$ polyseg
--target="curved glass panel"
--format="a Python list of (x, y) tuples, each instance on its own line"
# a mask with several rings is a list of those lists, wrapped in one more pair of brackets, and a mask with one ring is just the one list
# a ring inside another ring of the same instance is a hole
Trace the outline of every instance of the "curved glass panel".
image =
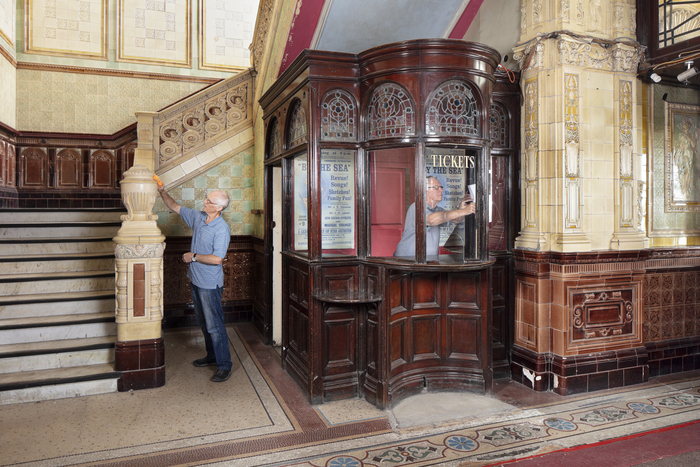
[(356, 141), (357, 125), (355, 100), (349, 92), (340, 89), (336, 89), (327, 93), (322, 100), (321, 109), (321, 141)]
[(479, 136), (479, 113), (476, 101), (471, 90), (463, 81), (451, 80), (440, 85), (433, 91), (428, 99), (428, 108), (426, 118), (426, 133), (430, 135), (459, 136)]
[(372, 94), (368, 110), (369, 132), (369, 139), (373, 139), (413, 135), (415, 131), (415, 112), (409, 94), (401, 87), (392, 83), (386, 83), (377, 87)]
[(298, 252), (308, 253), (308, 216), (309, 194), (308, 180), (307, 176), (308, 172), (308, 158), (305, 152), (295, 157), (291, 162), (292, 168), (292, 181), (291, 185), (293, 202), (291, 203), (292, 213), (292, 223), (293, 229), (291, 237), (291, 250)]

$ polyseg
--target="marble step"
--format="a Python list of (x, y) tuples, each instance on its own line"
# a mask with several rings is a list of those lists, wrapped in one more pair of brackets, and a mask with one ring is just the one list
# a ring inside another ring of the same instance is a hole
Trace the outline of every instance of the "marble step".
[(112, 336), (117, 334), (114, 312), (105, 312), (101, 313), (89, 313), (73, 315), (64, 315), (34, 318), (19, 318), (0, 320), (0, 341), (4, 344), (20, 344), (32, 342), (41, 342)]
[(0, 296), (17, 296), (29, 294), (43, 293), (47, 294), (65, 292), (79, 292), (114, 289), (114, 270), (110, 271), (78, 271), (41, 274), (0, 274)]
[(72, 238), (48, 237), (22, 238), (0, 238), (0, 257), (15, 255), (67, 254), (90, 253), (114, 253), (114, 243), (111, 236), (101, 237), (77, 236)]
[(106, 237), (114, 237), (121, 226), (121, 222), (72, 222), (68, 223), (42, 222), (36, 222), (0, 223), (0, 238), (35, 238), (52, 236), (57, 237), (78, 237), (82, 236), (91, 237), (99, 236)]
[(50, 369), (16, 373), (0, 374), (0, 405), (2, 405), (68, 398), (116, 392), (117, 388), (117, 381), (122, 373), (115, 371), (113, 364), (96, 364), (77, 367)]
[(37, 293), (24, 295), (20, 297), (14, 296), (0, 296), (0, 310), (10, 306), (28, 304), (49, 304), (61, 302), (67, 302), (88, 300), (101, 299), (110, 297), (114, 299), (115, 293), (113, 288), (110, 289), (89, 291), (85, 292), (64, 292), (51, 294)]
[(0, 219), (0, 223), (8, 222), (8, 220), (24, 222), (38, 221), (63, 222), (90, 221), (109, 221), (116, 222), (121, 220), (121, 215), (127, 215), (126, 209), (108, 209), (82, 209), (78, 210), (62, 209), (9, 209), (3, 210)]
[[(2, 346), (0, 346), (0, 374), (14, 373), (32, 371), (60, 368), (66, 368), (89, 365), (114, 363), (114, 342), (111, 347), (81, 350), (73, 350), (58, 352), (33, 355), (26, 355), (15, 357), (2, 357)], [(46, 352), (51, 352), (56, 349), (46, 349)]]
[(4, 275), (23, 274), (39, 274), (84, 271), (93, 271), (114, 272), (115, 264), (114, 253), (75, 253), (73, 254), (53, 254), (0, 256), (0, 270)]
[(76, 352), (100, 349), (107, 349), (114, 348), (116, 341), (116, 336), (105, 336), (103, 337), (73, 339), (54, 341), (24, 343), (0, 345), (0, 359), (19, 358), (25, 358), (31, 356), (44, 355), (53, 352)]
[[(35, 297), (36, 301), (28, 301), (24, 303), (4, 304), (2, 298), (15, 301), (16, 297), (0, 297), (0, 320), (15, 318), (22, 318), (59, 315), (107, 312), (115, 312), (116, 305), (113, 290), (102, 291), (84, 292), (77, 294), (70, 293), (49, 295), (41, 294), (29, 296), (25, 295), (21, 298)], [(52, 297), (56, 297), (55, 301), (46, 301)]]

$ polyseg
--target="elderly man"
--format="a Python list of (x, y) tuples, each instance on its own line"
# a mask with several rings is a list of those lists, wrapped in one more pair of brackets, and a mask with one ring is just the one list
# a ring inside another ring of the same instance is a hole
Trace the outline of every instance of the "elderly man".
[[(440, 226), (451, 221), (455, 223), (461, 222), (465, 216), (475, 214), (475, 206), (470, 195), (466, 195), (456, 210), (446, 211), (438, 205), (443, 199), (443, 188), (437, 177), (429, 176), (426, 179), (426, 256), (437, 256), (440, 242)], [(404, 231), (393, 256), (415, 256), (415, 202), (409, 206), (406, 216)]]
[(181, 216), (183, 220), (193, 231), (191, 250), (182, 256), (183, 261), (190, 264), (187, 275), (191, 283), (191, 290), (197, 322), (203, 331), (207, 356), (193, 361), (193, 365), (197, 367), (216, 365), (218, 369), (212, 378), (212, 382), (222, 382), (228, 380), (231, 373), (232, 363), (230, 355), (228, 338), (224, 323), (223, 311), (221, 302), (223, 289), (223, 272), (222, 263), (227, 251), (230, 240), (230, 231), (228, 225), (221, 216), (221, 212), (229, 205), (229, 196), (223, 191), (213, 191), (206, 197), (202, 211), (197, 211), (180, 205), (164, 191), (164, 187), (159, 187), (159, 191), (166, 206)]

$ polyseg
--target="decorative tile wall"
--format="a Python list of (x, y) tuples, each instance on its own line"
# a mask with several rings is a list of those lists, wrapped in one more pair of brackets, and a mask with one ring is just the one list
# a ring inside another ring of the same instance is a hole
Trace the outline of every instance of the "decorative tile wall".
[(206, 86), (206, 84), (188, 82), (155, 80), (99, 75), (78, 74), (17, 69), (17, 119), (15, 128), (24, 131), (40, 131), (101, 134), (112, 134), (135, 122), (135, 111), (160, 109)]
[(171, 0), (120, 0), (117, 5), (118, 13), (117, 35), (119, 43), (117, 53), (117, 60), (191, 67), (191, 40), (192, 6), (190, 0), (181, 1)]
[[(254, 169), (256, 160), (252, 148), (236, 155), (219, 165), (209, 170), (205, 175), (199, 176), (186, 182), (179, 187), (168, 192), (180, 205), (191, 208), (201, 210), (203, 206), (203, 202), (209, 192), (219, 189), (226, 191), (230, 195), (231, 202), (229, 206), (222, 214), (229, 226), (232, 235), (254, 235), (255, 216), (250, 211), (255, 208)], [(184, 223), (179, 215), (168, 210), (159, 198), (153, 210), (158, 216), (158, 225), (165, 236), (192, 236), (192, 231)]]
[[(658, 85), (651, 85), (652, 91), (649, 97), (654, 100), (651, 107), (652, 131), (649, 164), (650, 173), (648, 182), (650, 195), (650, 204), (648, 209), (649, 225), (649, 236), (653, 246), (681, 246), (689, 244), (698, 244), (697, 240), (700, 235), (700, 212), (666, 212), (664, 205), (665, 126), (665, 109), (663, 97), (666, 93), (668, 103), (680, 103), (692, 105), (700, 105), (700, 98), (696, 90)], [(688, 237), (695, 237), (695, 243)]]
[(107, 59), (107, 0), (25, 0), (25, 14), (28, 18), (27, 25), (27, 35), (25, 39), (25, 52), (79, 56), (88, 58)]
[(0, 54), (0, 121), (15, 129), (16, 126), (16, 71), (13, 65)]
[(676, 339), (700, 335), (700, 271), (681, 271), (679, 272), (668, 272), (650, 273), (645, 276), (644, 283), (644, 342), (652, 342), (671, 339)]
[(14, 47), (15, 41), (15, 36), (16, 0), (0, 0), (0, 38), (4, 39), (11, 47)]
[(259, 0), (239, 0), (234, 2), (222, 0), (201, 0), (200, 23), (200, 68), (205, 69), (237, 70), (250, 67), (250, 52), (248, 47), (252, 41), (258, 9)]

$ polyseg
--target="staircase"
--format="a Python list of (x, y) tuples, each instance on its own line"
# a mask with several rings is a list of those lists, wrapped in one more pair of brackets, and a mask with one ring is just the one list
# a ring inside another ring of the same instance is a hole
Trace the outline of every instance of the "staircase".
[(121, 225), (120, 217), (126, 210), (0, 210), (0, 405), (116, 392), (119, 373), (114, 370), (114, 350), (117, 330), (115, 321), (114, 246), (113, 239)]

